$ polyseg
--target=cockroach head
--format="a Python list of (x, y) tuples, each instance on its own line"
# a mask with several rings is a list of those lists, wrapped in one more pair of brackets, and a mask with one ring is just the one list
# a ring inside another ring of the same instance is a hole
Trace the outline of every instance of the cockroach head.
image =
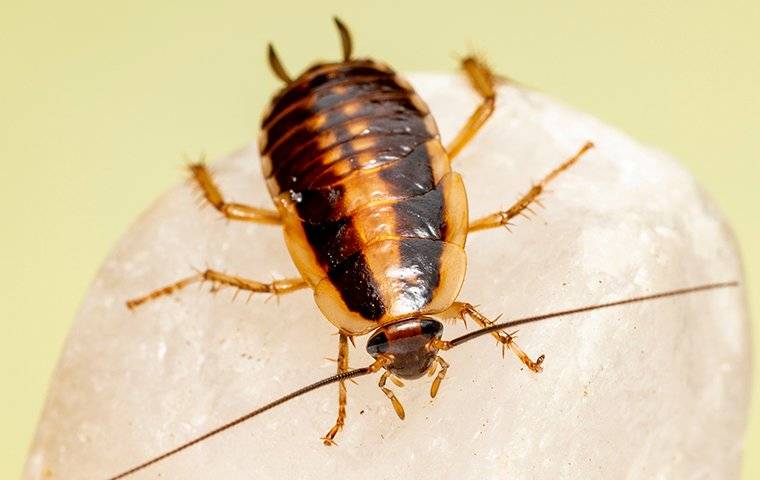
[(431, 366), (436, 357), (438, 349), (435, 345), (437, 340), (440, 340), (443, 330), (443, 324), (429, 317), (417, 317), (399, 321), (381, 326), (371, 335), (366, 347), (369, 354), (375, 358), (382, 355), (389, 359), (390, 363), (385, 367), (393, 374), (404, 379), (416, 379), (425, 374)]

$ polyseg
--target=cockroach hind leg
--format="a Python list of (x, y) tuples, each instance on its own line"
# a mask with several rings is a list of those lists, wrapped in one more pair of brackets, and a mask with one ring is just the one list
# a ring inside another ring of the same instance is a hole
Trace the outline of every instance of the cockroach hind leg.
[(481, 102), (468, 119), (465, 124), (445, 149), (452, 161), (472, 139), (491, 116), (495, 108), (496, 93), (494, 87), (494, 76), (492, 72), (479, 55), (469, 55), (461, 60), (461, 66), (468, 78), (472, 86), (481, 98)]

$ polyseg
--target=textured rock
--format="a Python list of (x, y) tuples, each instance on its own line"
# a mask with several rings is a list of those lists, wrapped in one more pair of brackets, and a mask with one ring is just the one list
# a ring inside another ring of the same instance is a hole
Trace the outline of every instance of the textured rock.
[[(748, 319), (742, 287), (637, 304), (524, 326), (519, 343), (532, 355), (547, 354), (543, 374), (528, 373), (511, 355), (503, 360), (495, 343), (487, 337), (444, 354), (451, 367), (437, 399), (428, 398), (429, 379), (396, 390), (408, 413), (400, 422), (371, 376), (349, 385), (349, 417), (337, 447), (325, 448), (318, 439), (334, 422), (337, 386), (317, 391), (226, 432), (134, 476), (138, 478), (328, 478), (337, 472), (345, 478), (734, 478), (738, 476), (750, 383)], [(214, 296), (196, 288), (128, 312), (124, 300), (182, 277), (205, 265), (262, 281), (295, 274), (277, 227), (228, 223), (213, 210), (194, 207), (192, 189), (185, 185), (171, 190), (134, 224), (105, 262), (81, 308), (61, 358), (26, 468), (26, 478), (97, 479), (119, 472), (302, 385), (333, 373), (337, 342), (333, 327), (320, 316), (307, 290), (267, 303), (264, 296), (232, 302), (230, 289)], [(519, 219), (511, 234), (502, 229), (473, 234), (468, 243), (469, 268), (461, 299), (480, 305), (485, 313), (509, 318), (718, 281), (741, 280), (742, 274), (732, 235), (715, 206), (675, 162), (592, 119), (531, 92), (502, 87), (495, 117), (455, 164), (467, 183), (472, 218), (505, 206), (590, 138), (598, 147), (556, 182), (532, 221)], [(438, 118), (444, 138), (450, 138), (477, 101), (462, 78), (454, 76), (418, 75), (411, 78)], [(269, 205), (254, 145), (214, 165), (224, 191), (235, 201)], [(351, 366), (363, 366), (371, 362), (363, 347), (366, 336), (351, 351)], [(445, 339), (464, 332), (461, 325), (446, 326)]]

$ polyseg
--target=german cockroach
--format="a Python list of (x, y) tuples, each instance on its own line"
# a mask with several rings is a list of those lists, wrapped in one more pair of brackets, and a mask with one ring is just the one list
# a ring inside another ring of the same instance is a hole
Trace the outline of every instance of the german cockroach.
[[(451, 169), (452, 162), (490, 117), (495, 107), (495, 76), (478, 56), (465, 57), (460, 64), (481, 102), (452, 141), (444, 147), (428, 107), (405, 80), (383, 63), (352, 57), (352, 39), (345, 25), (336, 18), (344, 55), (340, 62), (315, 64), (294, 78), (289, 75), (270, 44), (267, 57), (274, 73), (284, 84), (263, 116), (259, 145), (263, 171), (276, 211), (226, 201), (203, 163), (189, 167), (206, 200), (228, 219), (282, 226), (287, 247), (301, 277), (262, 283), (209, 269), (127, 302), (129, 309), (175, 292), (191, 284), (206, 281), (243, 290), (280, 295), (310, 287), (320, 311), (339, 330), (337, 374), (304, 387), (113, 477), (121, 479), (285, 402), (322, 387), (338, 382), (338, 412), (336, 421), (322, 439), (325, 445), (332, 445), (346, 418), (346, 380), (382, 371), (378, 385), (402, 420), (406, 416), (402, 405), (386, 383), (435, 375), (429, 394), (435, 397), (450, 365), (439, 354), (487, 333), (534, 373), (542, 371), (543, 354), (534, 360), (519, 347), (507, 330), (521, 324), (599, 309), (737, 285), (733, 282), (703, 285), (499, 323), (481, 314), (475, 306), (457, 299), (466, 271), (465, 245), (468, 233), (506, 226), (539, 199), (548, 183), (573, 166), (593, 146), (590, 141), (535, 184), (512, 207), (472, 221), (468, 217), (467, 197), (461, 176)], [(365, 368), (348, 369), (349, 340), (371, 333), (366, 350), (375, 360)], [(444, 340), (442, 319), (474, 320), (480, 329), (451, 340)]]

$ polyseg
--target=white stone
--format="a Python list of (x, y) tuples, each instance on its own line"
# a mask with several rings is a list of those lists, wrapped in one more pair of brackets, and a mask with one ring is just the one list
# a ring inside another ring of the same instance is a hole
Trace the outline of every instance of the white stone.
[[(407, 419), (401, 422), (376, 386), (377, 375), (349, 384), (348, 422), (335, 447), (324, 447), (319, 439), (335, 420), (337, 385), (316, 391), (193, 447), (134, 476), (143, 479), (353, 478), (370, 479), (737, 478), (739, 471), (750, 384), (748, 317), (743, 287), (647, 302), (523, 326), (518, 341), (531, 355), (546, 354), (543, 374), (530, 373), (486, 336), (443, 355), (452, 366), (436, 400), (428, 398), (429, 378), (395, 389), (406, 409)], [(208, 266), (262, 281), (295, 274), (277, 227), (226, 222), (213, 208), (197, 209), (189, 185), (171, 189), (132, 226), (105, 262), (79, 312), (57, 368), (25, 472), (25, 478), (100, 479), (115, 474), (290, 391), (334, 372), (337, 341), (333, 327), (321, 316), (307, 290), (267, 302), (265, 295), (231, 302), (231, 289), (214, 296), (196, 287), (129, 312), (123, 301), (192, 273), (192, 267)], [(495, 116), (455, 163), (468, 187), (472, 219), (505, 206), (589, 139), (598, 146), (554, 183), (532, 220), (518, 219), (512, 233), (500, 229), (473, 234), (468, 241), (469, 269), (460, 299), (480, 305), (485, 314), (517, 317), (695, 285), (743, 279), (732, 233), (714, 205), (678, 163), (591, 118), (534, 93), (503, 86)], [(433, 110), (445, 139), (450, 139), (478, 101), (463, 78), (451, 75), (415, 75), (411, 79)], [(213, 165), (227, 198), (264, 207), (270, 204), (260, 173), (255, 145)], [(365, 366), (372, 360), (364, 351), (365, 336), (351, 350), (351, 366)], [(465, 332), (462, 325), (447, 325), (445, 339)]]

